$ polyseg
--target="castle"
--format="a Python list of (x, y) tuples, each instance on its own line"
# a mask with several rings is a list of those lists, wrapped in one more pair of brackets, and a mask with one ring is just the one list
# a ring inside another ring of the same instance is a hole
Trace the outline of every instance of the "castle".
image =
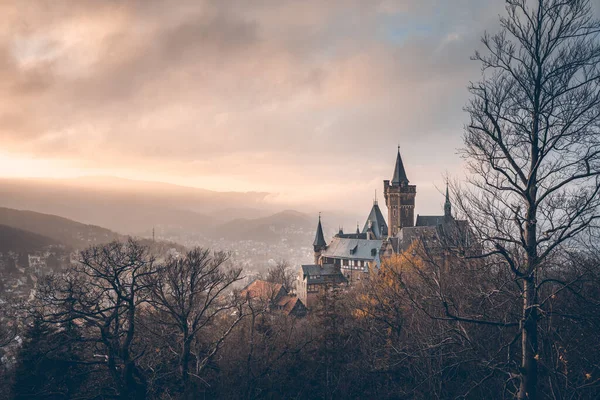
[(319, 294), (327, 285), (347, 283), (351, 284), (366, 278), (370, 270), (379, 269), (383, 260), (407, 250), (415, 241), (419, 240), (446, 246), (457, 247), (470, 240), (467, 221), (455, 219), (452, 215), (452, 209), (447, 186), (445, 192), (444, 215), (426, 216), (417, 215), (415, 222), (414, 214), (417, 191), (416, 185), (411, 185), (406, 173), (399, 148), (398, 149), (392, 180), (383, 180), (385, 202), (387, 207), (387, 224), (376, 198), (361, 232), (357, 227), (356, 233), (344, 233), (342, 229), (327, 243), (324, 236), (320, 214), (313, 244), (314, 252), (314, 264), (301, 266), (297, 291), (301, 300), (309, 307), (315, 303)]

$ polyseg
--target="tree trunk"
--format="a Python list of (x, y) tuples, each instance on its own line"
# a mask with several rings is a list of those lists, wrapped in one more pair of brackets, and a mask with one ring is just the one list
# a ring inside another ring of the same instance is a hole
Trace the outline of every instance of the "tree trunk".
[(537, 300), (535, 284), (535, 275), (524, 279), (523, 300), (523, 314), (522, 337), (522, 364), (520, 374), (520, 387), (518, 395), (518, 400), (535, 400), (537, 396), (538, 364), (538, 334), (537, 329), (538, 321)]
[(119, 397), (123, 398), (126, 391), (120, 377), (117, 366), (114, 354), (112, 350), (107, 346), (107, 366), (109, 370), (111, 376), (115, 385), (116, 392), (119, 394)]
[(253, 356), (254, 346), (255, 325), (256, 321), (256, 315), (253, 309), (251, 307), (252, 315), (250, 327), (249, 350), (246, 362), (246, 382), (247, 380), (246, 392), (244, 398), (249, 399), (252, 397), (253, 385), (252, 369), (251, 365)]
[(186, 337), (183, 341), (182, 352), (180, 360), (180, 373), (184, 388), (184, 399), (193, 399), (193, 386), (190, 380), (189, 375), (189, 367), (191, 356), (191, 338)]
[(128, 399), (142, 400), (146, 399), (147, 391), (146, 384), (137, 367), (133, 361), (128, 361), (130, 362), (125, 362), (123, 374), (124, 378), (124, 387), (125, 391), (122, 396), (123, 398)]

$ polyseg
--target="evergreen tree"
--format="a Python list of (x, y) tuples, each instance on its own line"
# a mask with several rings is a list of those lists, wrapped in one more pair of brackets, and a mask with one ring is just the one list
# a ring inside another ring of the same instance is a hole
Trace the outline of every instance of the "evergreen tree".
[(32, 325), (28, 328), (25, 334), (22, 347), (18, 357), (12, 393), (14, 399), (63, 399), (68, 398), (80, 391), (81, 382), (84, 375), (76, 372), (76, 358), (70, 345), (76, 332), (61, 331), (57, 328), (46, 323), (40, 318), (34, 318)]

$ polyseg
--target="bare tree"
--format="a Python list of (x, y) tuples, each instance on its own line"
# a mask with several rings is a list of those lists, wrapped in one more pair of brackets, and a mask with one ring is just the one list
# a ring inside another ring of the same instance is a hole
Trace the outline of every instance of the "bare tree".
[(554, 291), (570, 286), (570, 282), (546, 276), (551, 267), (550, 259), (560, 251), (577, 245), (575, 240), (595, 228), (600, 217), (600, 43), (600, 23), (593, 18), (589, 0), (506, 0), (507, 16), (500, 19), (502, 29), (500, 33), (482, 37), (485, 53), (477, 52), (474, 58), (482, 63), (483, 79), (469, 86), (472, 98), (466, 107), (471, 119), (465, 131), (463, 153), (472, 174), (469, 181), (473, 188), (460, 190), (456, 197), (462, 210), (482, 239), (488, 251), (485, 256), (498, 256), (511, 272), (522, 299), (522, 312), (519, 331), (521, 342), (521, 365), (517, 373), (519, 384), (517, 398), (522, 399), (537, 399), (539, 349), (538, 336), (541, 302), (540, 293), (546, 285), (559, 286)]
[(120, 398), (145, 398), (147, 389), (144, 374), (137, 364), (144, 351), (135, 347), (134, 340), (139, 333), (137, 327), (137, 319), (140, 305), (146, 301), (145, 294), (147, 277), (155, 273), (153, 266), (154, 259), (149, 256), (145, 247), (130, 239), (127, 243), (114, 242), (101, 246), (95, 246), (81, 252), (80, 260), (71, 273), (51, 277), (38, 289), (39, 310), (48, 322), (65, 326), (72, 323), (83, 325), (88, 328), (82, 341), (99, 344), (93, 359), (87, 363), (106, 365), (115, 385), (115, 389)]
[(283, 260), (278, 262), (275, 266), (268, 270), (266, 281), (274, 283), (282, 284), (286, 291), (289, 292), (294, 288), (294, 286), (296, 275), (295, 273), (287, 261)]
[[(179, 355), (179, 372), (183, 383), (185, 396), (192, 397), (194, 388), (190, 376), (198, 376), (221, 348), (227, 337), (244, 316), (239, 301), (233, 297), (232, 286), (241, 279), (241, 269), (227, 269), (225, 265), (228, 260), (228, 255), (221, 252), (214, 253), (208, 249), (197, 248), (187, 253), (184, 257), (168, 259), (164, 265), (159, 268), (159, 273), (150, 277), (148, 285), (151, 294), (149, 302), (159, 313), (156, 321), (160, 324), (168, 324), (176, 329), (178, 349), (173, 350)], [(235, 310), (236, 316), (224, 324), (221, 330), (208, 341), (210, 334), (219, 330), (214, 327), (223, 315), (227, 320), (228, 312)], [(189, 365), (194, 361), (192, 355), (195, 355), (195, 367), (192, 372)], [(192, 351), (195, 343), (198, 351)], [(200, 332), (204, 333), (200, 339)], [(202, 340), (204, 346), (200, 346)]]

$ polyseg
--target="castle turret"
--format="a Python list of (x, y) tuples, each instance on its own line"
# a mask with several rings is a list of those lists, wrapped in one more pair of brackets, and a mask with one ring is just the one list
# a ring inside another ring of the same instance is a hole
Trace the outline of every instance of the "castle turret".
[(399, 146), (392, 181), (384, 180), (384, 195), (388, 212), (388, 224), (389, 236), (395, 236), (402, 227), (410, 227), (414, 226), (414, 213), (416, 193), (416, 185), (410, 185), (406, 173), (400, 153), (400, 148)]
[(451, 205), (450, 201), (449, 194), (448, 184), (446, 184), (446, 196), (444, 206), (444, 216), (447, 220), (448, 219), (452, 217), (451, 212)]
[(375, 239), (385, 239), (388, 235), (388, 228), (387, 224), (379, 207), (376, 197), (373, 202), (373, 205), (365, 223), (362, 233), (367, 233), (369, 229), (371, 229)]
[(314, 263), (319, 265), (319, 260), (322, 253), (327, 247), (327, 244), (324, 237), (321, 221), (321, 217), (319, 213), (319, 217), (317, 229), (314, 242), (313, 241), (314, 255)]
[(397, 157), (392, 180), (392, 185), (395, 186), (408, 185), (409, 183), (404, 167), (400, 152), (400, 148), (398, 145), (398, 150)]

